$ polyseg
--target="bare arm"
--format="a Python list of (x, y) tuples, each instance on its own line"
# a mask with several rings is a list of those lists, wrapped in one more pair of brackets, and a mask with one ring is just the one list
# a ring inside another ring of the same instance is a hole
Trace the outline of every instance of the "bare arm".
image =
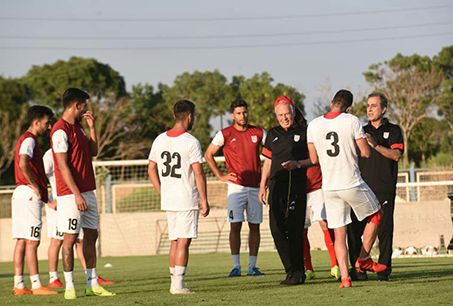
[(160, 195), (161, 188), (160, 181), (158, 174), (158, 170), (157, 165), (155, 162), (150, 160), (149, 162), (148, 169), (148, 174), (151, 182), (153, 186)]
[(191, 165), (194, 172), (196, 184), (198, 191), (200, 195), (201, 213), (202, 216), (204, 217), (208, 216), (210, 209), (208, 202), (207, 195), (207, 188), (205, 175), (202, 167), (201, 163), (196, 162)]
[(397, 149), (386, 148), (386, 147), (379, 145), (376, 141), (371, 135), (367, 133), (366, 135), (368, 144), (379, 153), (388, 159), (398, 162), (401, 157), (401, 151)]
[(67, 161), (68, 158), (67, 153), (55, 153), (55, 158), (65, 183), (74, 195), (77, 207), (81, 211), (87, 211), (88, 207), (86, 202), (82, 196), (78, 187), (76, 184), (68, 164)]
[(96, 156), (98, 153), (98, 143), (95, 126), (95, 120), (93, 115), (92, 112), (88, 111), (83, 115), (83, 117), (86, 121), (89, 128), (90, 135), (89, 135), (88, 139), (92, 156)]
[(37, 182), (33, 176), (32, 173), (31, 169), (29, 164), (30, 158), (28, 155), (24, 154), (20, 154), (19, 157), (19, 167), (26, 180), (30, 183), (30, 188), (32, 188), (38, 197), (38, 199), (41, 199), (41, 191)]
[(269, 182), (271, 163), (271, 159), (265, 158), (261, 173), (261, 177), (259, 193), (259, 198), (260, 202), (264, 205), (266, 205), (267, 197), (268, 182)]
[(319, 159), (316, 148), (313, 143), (308, 143), (308, 149), (310, 162), (314, 165), (319, 163)]
[(371, 149), (366, 139), (362, 138), (358, 139), (356, 139), (356, 143), (358, 147), (360, 152), (360, 156), (364, 158), (369, 158), (371, 154)]
[(235, 182), (237, 179), (237, 175), (234, 173), (230, 173), (226, 175), (223, 174), (218, 167), (214, 157), (220, 148), (220, 147), (215, 145), (211, 143), (208, 147), (205, 153), (204, 157), (209, 166), (211, 170), (220, 181), (226, 182), (230, 181)]

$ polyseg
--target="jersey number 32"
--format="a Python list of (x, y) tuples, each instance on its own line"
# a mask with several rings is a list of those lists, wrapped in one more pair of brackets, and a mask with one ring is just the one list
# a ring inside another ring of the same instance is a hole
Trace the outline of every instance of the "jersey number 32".
[(171, 153), (167, 151), (163, 151), (160, 158), (164, 159), (163, 163), (164, 167), (164, 169), (162, 169), (162, 176), (165, 177), (169, 176), (172, 177), (177, 178), (181, 178), (181, 175), (178, 170), (181, 168), (181, 157), (179, 153), (177, 152)]

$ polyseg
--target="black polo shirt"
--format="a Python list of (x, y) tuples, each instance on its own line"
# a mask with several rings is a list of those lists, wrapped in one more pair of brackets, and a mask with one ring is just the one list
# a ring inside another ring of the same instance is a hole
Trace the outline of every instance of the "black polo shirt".
[[(271, 159), (270, 179), (278, 181), (285, 184), (289, 181), (289, 171), (285, 169), (281, 166), (281, 163), (290, 160), (303, 160), (308, 158), (308, 152), (306, 134), (306, 126), (295, 124), (286, 131), (282, 127), (278, 126), (273, 128), (268, 131), (262, 153), (267, 158)], [(291, 170), (291, 185), (297, 187), (296, 191), (300, 191), (304, 192), (306, 189), (306, 169), (303, 168)]]
[[(396, 194), (396, 187), (398, 171), (398, 162), (392, 160), (385, 157), (374, 149), (372, 149), (371, 156), (368, 158), (359, 158), (359, 165), (362, 177), (375, 194)], [(369, 122), (364, 128), (365, 132), (373, 136), (378, 145), (388, 148), (400, 150), (403, 154), (404, 148), (403, 135), (399, 126), (391, 123), (385, 118), (384, 118), (381, 125), (377, 129)]]

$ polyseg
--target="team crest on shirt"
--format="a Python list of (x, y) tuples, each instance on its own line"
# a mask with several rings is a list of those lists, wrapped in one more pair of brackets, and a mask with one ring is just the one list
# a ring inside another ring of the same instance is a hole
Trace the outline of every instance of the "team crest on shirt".
[(383, 134), (383, 138), (386, 139), (390, 138), (389, 137), (389, 132), (384, 132)]
[(294, 135), (294, 140), (295, 142), (299, 142), (300, 138), (300, 135)]
[(252, 134), (251, 139), (253, 143), (257, 143), (258, 139), (259, 138), (255, 135), (253, 135)]

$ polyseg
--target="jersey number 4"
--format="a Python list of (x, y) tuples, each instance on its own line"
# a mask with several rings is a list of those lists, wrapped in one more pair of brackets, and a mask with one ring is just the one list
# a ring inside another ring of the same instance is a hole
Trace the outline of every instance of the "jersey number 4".
[(170, 176), (176, 178), (181, 178), (181, 174), (177, 173), (177, 172), (181, 167), (181, 157), (179, 153), (177, 152), (171, 153), (167, 151), (163, 151), (161, 155), (161, 159), (165, 159), (163, 163), (165, 167), (162, 171), (162, 175), (163, 177)]
[(330, 132), (326, 134), (326, 139), (331, 141), (331, 146), (334, 148), (329, 149), (326, 151), (328, 156), (333, 157), (339, 156), (340, 148), (338, 145), (339, 138), (337, 133), (335, 132)]

